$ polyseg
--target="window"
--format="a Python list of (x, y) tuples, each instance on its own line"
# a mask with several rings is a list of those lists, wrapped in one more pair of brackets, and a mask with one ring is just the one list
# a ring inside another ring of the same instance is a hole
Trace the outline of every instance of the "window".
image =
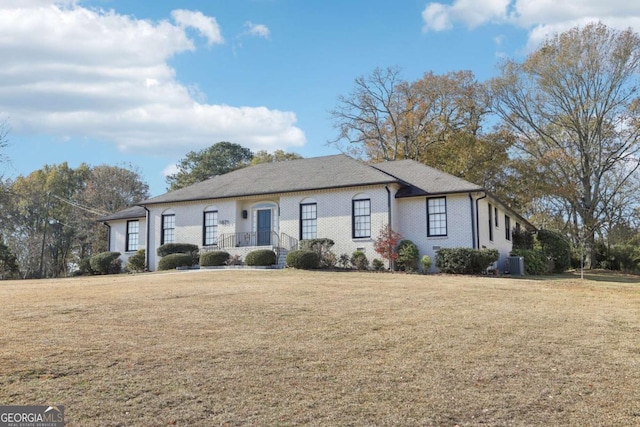
[(506, 215), (505, 216), (505, 236), (506, 240), (510, 241), (511, 239), (510, 221), (510, 217)]
[(313, 239), (317, 238), (317, 203), (306, 203), (300, 205), (300, 236), (301, 240), (309, 239)]
[(218, 211), (205, 211), (203, 221), (203, 246), (211, 246), (217, 244), (218, 236)]
[(357, 200), (353, 200), (353, 222), (352, 226), (353, 228), (352, 233), (354, 238), (366, 238), (371, 236), (371, 210), (370, 199), (359, 199)]
[(127, 221), (126, 240), (125, 251), (137, 251), (139, 243), (139, 220), (131, 220)]
[(489, 241), (490, 239), (493, 243), (493, 205), (492, 207), (490, 202), (489, 205)]
[(161, 244), (171, 243), (175, 243), (175, 214), (166, 214), (162, 216), (161, 242)]
[(496, 228), (499, 227), (499, 220), (498, 209), (496, 206), (494, 210), (495, 216), (494, 214), (495, 222), (495, 226)]
[(433, 198), (427, 200), (427, 212), (428, 222), (427, 233), (428, 237), (437, 236), (447, 236), (447, 223), (446, 202), (446, 198), (442, 197), (443, 198)]

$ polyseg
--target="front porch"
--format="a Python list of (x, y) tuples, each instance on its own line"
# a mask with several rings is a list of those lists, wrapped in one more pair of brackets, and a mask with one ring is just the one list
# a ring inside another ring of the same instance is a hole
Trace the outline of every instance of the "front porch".
[(271, 249), (276, 253), (278, 266), (284, 267), (286, 255), (292, 250), (298, 249), (298, 239), (292, 237), (284, 233), (271, 232), (246, 232), (224, 233), (218, 237), (217, 246), (201, 248), (203, 252), (214, 250), (220, 250), (228, 252), (232, 256), (240, 256), (243, 260), (248, 253), (256, 250), (267, 249)]

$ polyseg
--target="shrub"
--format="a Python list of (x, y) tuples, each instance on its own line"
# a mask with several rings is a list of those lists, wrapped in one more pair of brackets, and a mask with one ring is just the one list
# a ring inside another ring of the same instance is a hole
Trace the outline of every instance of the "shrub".
[(90, 257), (88, 257), (80, 260), (78, 268), (76, 275), (91, 275), (95, 274), (91, 268), (90, 261)]
[(524, 258), (525, 272), (529, 275), (537, 275), (544, 274), (548, 273), (548, 261), (546, 256), (542, 250), (536, 249), (519, 249), (511, 251), (511, 256), (520, 256)]
[(565, 237), (558, 233), (547, 230), (539, 230), (537, 234), (537, 239), (542, 249), (546, 255), (553, 263), (553, 272), (558, 273), (562, 272), (569, 268), (571, 264), (571, 248), (569, 242)]
[(428, 272), (430, 269), (432, 265), (432, 261), (430, 257), (428, 255), (424, 255), (421, 259), (422, 271), (424, 272)]
[(1, 242), (0, 243), (0, 279), (5, 279), (15, 277), (19, 274), (19, 268), (16, 257), (8, 246)]
[(158, 264), (158, 270), (168, 270), (175, 269), (179, 267), (189, 267), (193, 265), (193, 260), (192, 255), (183, 253), (172, 253), (174, 254), (169, 254), (161, 258)]
[(319, 256), (316, 251), (302, 250), (295, 250), (289, 252), (286, 257), (286, 263), (288, 267), (307, 270), (312, 269), (318, 268), (320, 264), (320, 260)]
[(340, 268), (347, 269), (351, 267), (351, 265), (350, 258), (348, 254), (341, 254), (339, 258), (337, 263)]
[(381, 260), (377, 258), (372, 261), (372, 266), (373, 270), (378, 271), (383, 271), (385, 268), (384, 262)]
[(369, 267), (369, 262), (364, 252), (360, 251), (354, 251), (350, 260), (351, 264), (358, 270), (367, 270)]
[(189, 254), (192, 258), (192, 264), (198, 263), (199, 259), (199, 249), (197, 245), (185, 243), (169, 243), (158, 246), (157, 253), (158, 256), (163, 257), (172, 254)]
[(525, 249), (534, 249), (534, 238), (533, 234), (525, 229), (521, 229), (519, 230), (517, 229), (512, 232), (512, 250)]
[(419, 250), (417, 246), (410, 240), (404, 240), (399, 243), (398, 249), (398, 256), (396, 262), (396, 266), (397, 270), (411, 272), (415, 271), (417, 269), (419, 260)]
[(485, 272), (487, 268), (496, 262), (499, 258), (499, 253), (497, 249), (481, 249), (479, 250), (473, 250), (471, 260), (472, 261), (471, 268), (471, 274), (476, 274)]
[(374, 242), (374, 250), (384, 259), (388, 261), (390, 266), (393, 267), (395, 262), (399, 257), (398, 245), (402, 238), (401, 234), (395, 231), (387, 224), (381, 228), (378, 236)]
[(451, 274), (478, 274), (483, 272), (493, 263), (499, 259), (499, 252), (494, 249), (484, 249), (454, 248), (445, 248), (438, 251), (436, 257), (436, 266), (440, 272)]
[(127, 262), (127, 270), (134, 272), (140, 272), (145, 271), (146, 267), (146, 258), (145, 249), (139, 249), (135, 254), (130, 257)]
[(333, 240), (326, 238), (320, 238), (316, 239), (309, 239), (300, 241), (300, 250), (308, 250), (315, 251), (319, 255), (321, 267), (328, 267), (333, 268), (336, 264), (336, 256), (331, 250), (335, 243)]
[(208, 252), (200, 253), (199, 266), (221, 266), (226, 264), (230, 257), (229, 253), (225, 251), (212, 251)]
[(257, 250), (248, 253), (245, 258), (245, 264), (249, 266), (269, 266), (273, 265), (277, 263), (277, 258), (275, 253), (273, 250), (265, 249)]
[(96, 274), (115, 274), (120, 273), (122, 264), (120, 257), (120, 252), (102, 252), (91, 257), (89, 262), (91, 270)]
[(231, 266), (242, 265), (242, 260), (241, 256), (236, 254), (236, 255), (231, 256), (225, 263), (226, 265)]

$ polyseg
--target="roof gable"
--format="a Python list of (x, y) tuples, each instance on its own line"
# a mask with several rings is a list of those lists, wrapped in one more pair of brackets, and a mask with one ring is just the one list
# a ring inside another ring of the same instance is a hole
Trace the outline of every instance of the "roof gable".
[(452, 193), (484, 191), (482, 187), (460, 178), (423, 164), (413, 160), (402, 160), (398, 161), (389, 161), (372, 165), (373, 167), (390, 175), (406, 183), (406, 186), (397, 193), (396, 197), (400, 198), (404, 197), (423, 196)]
[(345, 155), (338, 155), (260, 164), (244, 168), (197, 183), (190, 186), (143, 201), (141, 205), (248, 196), (254, 195), (282, 193), (391, 183), (399, 181), (388, 174)]

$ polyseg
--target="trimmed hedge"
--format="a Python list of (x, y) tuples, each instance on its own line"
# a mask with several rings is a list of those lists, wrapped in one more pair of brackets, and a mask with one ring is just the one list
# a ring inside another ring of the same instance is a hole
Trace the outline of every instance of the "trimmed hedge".
[(454, 274), (478, 274), (482, 273), (493, 263), (499, 259), (499, 252), (495, 249), (484, 249), (454, 248), (439, 249), (436, 255), (436, 266), (441, 273)]
[(320, 264), (320, 258), (317, 252), (313, 251), (305, 250), (295, 250), (289, 252), (286, 257), (286, 263), (288, 267), (307, 270), (314, 269), (318, 268)]
[(157, 256), (163, 257), (172, 254), (178, 253), (187, 254), (198, 253), (199, 249), (197, 245), (193, 244), (183, 243), (167, 243), (162, 245), (157, 248)]
[(146, 267), (146, 258), (145, 249), (139, 249), (135, 254), (130, 257), (127, 262), (127, 270), (133, 272), (140, 272), (145, 271)]
[(229, 253), (225, 251), (211, 251), (200, 254), (199, 265), (202, 266), (220, 266), (225, 265), (230, 258), (231, 257)]
[(275, 253), (273, 250), (265, 249), (260, 250), (256, 250), (248, 253), (245, 258), (245, 264), (249, 266), (269, 266), (273, 265), (277, 263), (277, 258)]
[(91, 270), (94, 274), (117, 274), (121, 272), (122, 260), (119, 258), (121, 254), (120, 252), (102, 252), (91, 257), (89, 261), (90, 266)]
[(518, 256), (524, 258), (525, 272), (529, 275), (539, 275), (548, 273), (548, 261), (544, 251), (537, 249), (519, 249), (511, 251), (511, 256)]
[(192, 255), (188, 254), (180, 253), (174, 253), (162, 257), (158, 264), (158, 270), (168, 270), (175, 269), (179, 267), (189, 267), (193, 265), (193, 260)]

